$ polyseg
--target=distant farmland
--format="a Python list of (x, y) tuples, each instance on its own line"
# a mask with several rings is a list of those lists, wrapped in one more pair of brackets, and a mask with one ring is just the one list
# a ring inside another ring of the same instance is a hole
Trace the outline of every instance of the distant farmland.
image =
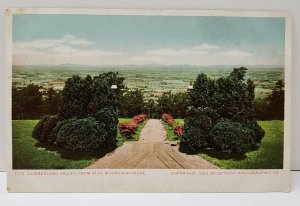
[[(94, 67), (65, 65), (67, 66), (13, 66), (13, 86), (22, 87), (32, 83), (41, 86), (45, 90), (52, 87), (56, 90), (60, 90), (63, 88), (65, 80), (74, 75), (78, 75), (84, 77), (87, 75), (95, 76), (101, 73), (110, 71), (119, 72), (119, 75), (125, 77), (125, 84), (130, 89), (140, 89), (144, 91), (146, 99), (155, 99), (163, 93), (168, 91), (175, 92), (185, 92), (190, 82), (195, 80), (198, 74), (202, 72), (213, 78), (218, 78), (229, 74), (234, 66), (211, 66), (207, 67), (189, 66), (161, 66), (157, 65), (135, 66), (108, 66)], [(264, 97), (269, 94), (276, 81), (280, 79), (284, 79), (284, 69), (276, 67), (254, 66), (252, 67), (248, 67), (246, 78), (253, 79), (256, 86), (255, 93), (257, 97)]]

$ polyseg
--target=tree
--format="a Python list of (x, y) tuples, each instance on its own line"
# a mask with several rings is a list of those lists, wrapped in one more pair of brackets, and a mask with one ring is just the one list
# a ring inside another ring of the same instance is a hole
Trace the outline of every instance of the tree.
[(62, 91), (62, 104), (60, 110), (60, 116), (61, 116), (66, 119), (74, 117), (83, 118), (83, 117), (87, 117), (88, 113), (88, 106), (93, 96), (92, 93), (93, 79), (89, 76), (88, 76), (84, 79), (74, 75), (72, 78), (70, 78), (66, 81), (64, 89)]
[(25, 87), (19, 89), (15, 88), (13, 88), (12, 93), (12, 115), (13, 119), (36, 119), (41, 117), (42, 115), (42, 110), (43, 96), (39, 86), (32, 84), (30, 84)]
[(275, 85), (275, 86), (272, 91), (272, 93), (267, 99), (269, 103), (268, 113), (269, 113), (271, 118), (274, 119), (278, 119), (283, 120), (284, 118), (284, 81), (282, 80), (278, 80)]
[(121, 108), (122, 104), (122, 100), (121, 100), (123, 95), (126, 90), (126, 88), (124, 82), (125, 78), (120, 76), (118, 72), (111, 72), (110, 70), (110, 72), (99, 74), (98, 76), (94, 77), (95, 79), (99, 78), (101, 79), (105, 79), (107, 82), (109, 87), (113, 86), (111, 85), (116, 85), (117, 87), (117, 89), (114, 89), (114, 93), (117, 99), (117, 104), (118, 108)]
[[(255, 115), (254, 110), (254, 86), (253, 81), (249, 80), (245, 81), (245, 77), (247, 69), (244, 66), (239, 68), (234, 68), (229, 76), (220, 78), (215, 80), (209, 78), (204, 74), (200, 74), (196, 79), (193, 90), (189, 92), (191, 104), (192, 105), (189, 109), (185, 121), (184, 132), (181, 143), (183, 150), (193, 151), (194, 152), (205, 147), (205, 142), (208, 142), (210, 146), (219, 149), (216, 145), (218, 145), (213, 136), (209, 135), (211, 130), (214, 130), (216, 135), (218, 132), (222, 133), (222, 142), (226, 137), (226, 131), (229, 133), (234, 131), (235, 134), (242, 134), (240, 135), (234, 135), (231, 137), (244, 138), (244, 140), (238, 139), (233, 141), (245, 142), (245, 140), (252, 142), (242, 150), (236, 150), (236, 148), (228, 148), (228, 151), (232, 151), (245, 152), (260, 142), (264, 134), (263, 130), (259, 126), (254, 119)], [(242, 125), (235, 130), (227, 130), (226, 127), (235, 127), (235, 125)], [(220, 124), (216, 127), (217, 122), (222, 122), (225, 124)], [(234, 144), (229, 143), (228, 147), (233, 147)]]
[(134, 89), (136, 90), (129, 90), (125, 92), (120, 101), (122, 102), (121, 106), (120, 107), (120, 115), (124, 117), (132, 117), (135, 115), (137, 115), (146, 112), (144, 96), (142, 91), (138, 89)]
[(61, 91), (56, 91), (52, 88), (51, 88), (47, 90), (44, 95), (45, 97), (43, 101), (43, 110), (44, 114), (46, 114), (53, 115), (58, 114), (60, 106), (61, 106)]

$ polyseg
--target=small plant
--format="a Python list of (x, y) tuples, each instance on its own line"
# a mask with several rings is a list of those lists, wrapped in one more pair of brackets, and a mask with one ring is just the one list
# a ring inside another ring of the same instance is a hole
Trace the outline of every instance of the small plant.
[(181, 137), (183, 134), (184, 130), (184, 126), (180, 125), (176, 125), (178, 126), (175, 126), (174, 131), (175, 135), (179, 137)]
[(122, 136), (126, 137), (130, 137), (135, 134), (136, 131), (138, 127), (138, 124), (134, 121), (129, 121), (131, 122), (127, 122), (121, 123), (119, 125), (119, 129)]
[(145, 114), (139, 114), (141, 115), (137, 115), (133, 117), (133, 121), (137, 123), (138, 124), (143, 122), (147, 119), (147, 115)]
[(172, 116), (166, 113), (165, 112), (162, 116), (162, 120), (166, 122), (168, 125), (173, 126), (174, 122), (174, 120)]

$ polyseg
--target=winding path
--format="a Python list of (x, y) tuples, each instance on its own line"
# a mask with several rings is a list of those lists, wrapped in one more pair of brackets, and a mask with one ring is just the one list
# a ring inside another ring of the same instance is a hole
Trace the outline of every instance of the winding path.
[(183, 153), (179, 152), (177, 143), (166, 140), (166, 132), (160, 120), (151, 119), (148, 120), (141, 133), (139, 141), (127, 141), (119, 148), (96, 161), (96, 162), (88, 167), (89, 169), (106, 168), (135, 169), (133, 168), (148, 169), (214, 169), (219, 168), (197, 155), (187, 155)]

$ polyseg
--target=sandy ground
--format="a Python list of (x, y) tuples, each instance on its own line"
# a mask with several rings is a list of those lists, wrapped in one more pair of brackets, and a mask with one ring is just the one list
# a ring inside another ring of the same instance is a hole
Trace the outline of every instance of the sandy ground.
[(139, 141), (128, 141), (114, 151), (99, 159), (93, 164), (88, 167), (89, 169), (106, 168), (135, 169), (133, 168), (148, 169), (214, 169), (219, 168), (207, 161), (197, 155), (187, 155), (183, 153), (179, 152), (178, 147), (179, 148), (176, 142), (171, 142), (166, 140), (166, 132), (160, 120), (151, 119), (148, 120), (141, 133)]

